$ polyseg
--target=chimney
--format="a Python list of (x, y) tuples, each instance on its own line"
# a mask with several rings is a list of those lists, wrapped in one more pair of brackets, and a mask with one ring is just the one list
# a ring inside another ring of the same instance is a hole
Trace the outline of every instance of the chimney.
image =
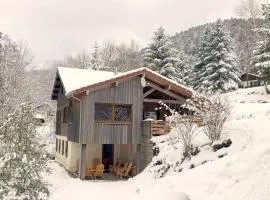
[(116, 75), (114, 76), (118, 75), (118, 67), (115, 67), (114, 75)]

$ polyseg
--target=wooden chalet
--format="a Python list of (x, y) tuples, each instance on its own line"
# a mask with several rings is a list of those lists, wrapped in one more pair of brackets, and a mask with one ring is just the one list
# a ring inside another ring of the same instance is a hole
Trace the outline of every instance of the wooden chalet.
[(258, 75), (249, 73), (243, 73), (240, 77), (241, 80), (244, 88), (253, 87), (255, 87), (263, 85), (262, 77)]
[(51, 99), (57, 101), (56, 132), (56, 161), (60, 163), (69, 171), (73, 172), (78, 171), (80, 179), (84, 179), (86, 165), (95, 165), (95, 160), (100, 159), (105, 166), (105, 170), (110, 165), (114, 165), (117, 161), (124, 162), (133, 162), (139, 172), (143, 170), (151, 160), (153, 155), (153, 145), (150, 139), (152, 135), (158, 135), (166, 133), (170, 130), (166, 125), (165, 121), (165, 115), (168, 111), (161, 109), (157, 110), (161, 102), (165, 103), (174, 109), (178, 109), (186, 100), (192, 96), (193, 91), (169, 79), (158, 74), (147, 68), (141, 68), (116, 75), (112, 72), (97, 71), (81, 69), (65, 68), (58, 68), (55, 78), (52, 92)]

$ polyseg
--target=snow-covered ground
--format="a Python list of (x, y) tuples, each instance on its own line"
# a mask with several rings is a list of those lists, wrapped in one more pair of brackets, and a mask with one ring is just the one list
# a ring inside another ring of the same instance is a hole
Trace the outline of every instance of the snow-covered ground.
[[(92, 198), (99, 199), (118, 199), (147, 200), (151, 199), (160, 200), (185, 200), (189, 199), (194, 200), (269, 200), (270, 196), (270, 95), (266, 95), (263, 86), (257, 88), (243, 89), (227, 94), (228, 97), (232, 103), (232, 117), (226, 124), (224, 128), (224, 137), (232, 139), (232, 145), (226, 150), (228, 155), (222, 158), (218, 158), (192, 169), (187, 169), (180, 172), (174, 172), (168, 173), (164, 178), (155, 179), (148, 168), (143, 172), (135, 177), (127, 181), (84, 181), (68, 176), (64, 169), (57, 164), (51, 161), (50, 165), (53, 169), (52, 174), (47, 177), (48, 181), (51, 185), (51, 195), (50, 200), (61, 200), (88, 199)], [(204, 156), (203, 153), (194, 159), (201, 160), (200, 156)]]

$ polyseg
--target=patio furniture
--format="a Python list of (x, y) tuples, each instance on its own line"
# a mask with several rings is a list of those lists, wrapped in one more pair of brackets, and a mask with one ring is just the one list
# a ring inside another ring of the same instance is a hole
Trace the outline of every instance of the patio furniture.
[(120, 178), (124, 177), (128, 178), (126, 177), (130, 177), (129, 174), (132, 168), (132, 162), (129, 162), (126, 168), (119, 171), (119, 176)]
[(88, 177), (94, 178), (93, 177), (94, 171), (91, 165), (89, 164), (87, 165), (86, 166), (86, 171), (85, 176)]
[(101, 178), (103, 177), (104, 169), (104, 165), (102, 163), (98, 163), (100, 164), (97, 164), (96, 169), (93, 174), (93, 177), (98, 178), (96, 177)]
[(120, 165), (116, 170), (116, 174), (115, 172), (116, 176), (120, 176), (121, 172), (125, 170), (126, 170), (127, 167), (129, 163), (127, 162), (123, 165), (124, 164), (120, 164)]

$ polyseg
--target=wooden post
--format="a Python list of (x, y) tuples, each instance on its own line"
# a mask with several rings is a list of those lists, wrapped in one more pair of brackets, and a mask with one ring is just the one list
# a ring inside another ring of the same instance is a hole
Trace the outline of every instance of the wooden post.
[(80, 156), (79, 171), (79, 177), (81, 180), (85, 180), (85, 173), (86, 157), (86, 144), (81, 144), (80, 151)]

